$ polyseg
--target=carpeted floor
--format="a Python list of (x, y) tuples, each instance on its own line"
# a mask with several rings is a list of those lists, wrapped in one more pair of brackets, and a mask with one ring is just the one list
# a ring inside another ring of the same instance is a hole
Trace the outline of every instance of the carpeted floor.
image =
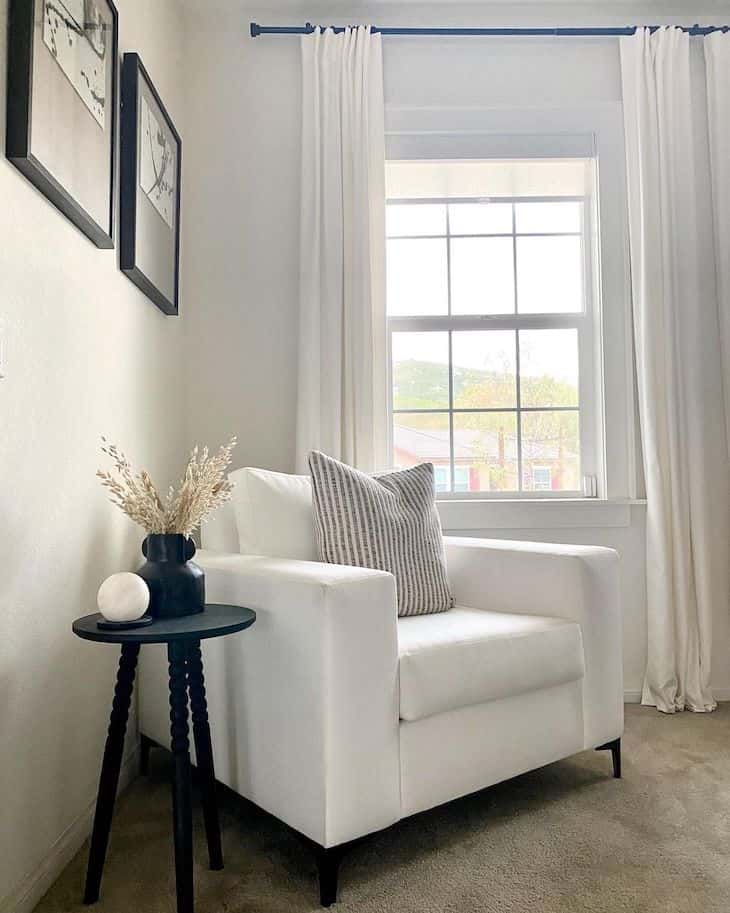
[[(624, 744), (624, 780), (610, 778), (610, 755), (590, 751), (412, 818), (355, 845), (342, 862), (339, 911), (425, 913), (482, 911), (488, 913), (612, 913), (728, 913), (730, 909), (730, 703), (714, 714), (663, 716), (651, 709), (629, 706)], [(224, 872), (208, 872), (199, 809), (196, 805), (196, 913), (276, 913), (319, 910), (313, 858), (299, 838), (281, 824), (225, 790), (221, 795), (226, 865)], [(98, 913), (172, 913), (175, 909), (171, 843), (167, 753), (156, 751), (149, 779), (137, 779), (118, 804)], [(87, 851), (85, 847), (42, 901), (35, 913), (73, 913), (87, 909), (80, 902)]]

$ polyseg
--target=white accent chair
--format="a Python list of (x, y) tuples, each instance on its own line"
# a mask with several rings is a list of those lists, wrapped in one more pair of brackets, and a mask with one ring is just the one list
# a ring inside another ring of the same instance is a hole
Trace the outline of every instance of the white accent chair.
[[(587, 749), (611, 748), (615, 775), (620, 777), (620, 739), (623, 727), (622, 647), (617, 553), (607, 548), (456, 538), (446, 538), (448, 570), (456, 601), (455, 609), (438, 615), (397, 618), (394, 578), (388, 573), (303, 560), (240, 554), (233, 509), (228, 504), (203, 531), (204, 547), (194, 559), (205, 569), (207, 600), (249, 606), (257, 611), (257, 623), (243, 635), (204, 642), (207, 695), (217, 778), (318, 844), (321, 903), (327, 907), (336, 900), (338, 867), (342, 845), (413, 814)], [(169, 746), (165, 652), (146, 648), (141, 657), (140, 729), (144, 740)]]

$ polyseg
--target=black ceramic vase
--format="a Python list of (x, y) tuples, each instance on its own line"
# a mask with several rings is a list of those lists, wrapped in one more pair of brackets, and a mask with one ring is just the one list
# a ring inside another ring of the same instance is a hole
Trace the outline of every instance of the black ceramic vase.
[(203, 570), (191, 560), (196, 551), (194, 541), (181, 534), (149, 534), (142, 544), (142, 552), (147, 560), (136, 572), (147, 583), (150, 593), (149, 614), (156, 618), (174, 618), (203, 612), (205, 603), (205, 583)]

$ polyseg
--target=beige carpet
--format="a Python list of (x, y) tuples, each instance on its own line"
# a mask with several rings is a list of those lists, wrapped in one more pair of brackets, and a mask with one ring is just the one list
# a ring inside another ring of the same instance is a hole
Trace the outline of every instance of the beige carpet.
[[(627, 707), (623, 781), (611, 779), (609, 754), (588, 752), (412, 818), (353, 847), (342, 863), (339, 911), (425, 913), (480, 911), (487, 913), (589, 913), (728, 913), (730, 909), (730, 703), (714, 714), (663, 716), (648, 708)], [(319, 910), (313, 859), (300, 840), (281, 824), (224, 790), (221, 798), (224, 832), (225, 872), (207, 872), (199, 809), (196, 804), (196, 913), (272, 913)], [(151, 778), (137, 780), (119, 801), (98, 913), (171, 913), (174, 909), (167, 754), (153, 751)], [(37, 908), (37, 913), (68, 913), (87, 909), (80, 902), (86, 857), (85, 847)]]

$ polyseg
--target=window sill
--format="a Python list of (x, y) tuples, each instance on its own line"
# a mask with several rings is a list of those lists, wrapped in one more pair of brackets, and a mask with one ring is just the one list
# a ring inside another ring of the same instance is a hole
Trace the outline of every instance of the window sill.
[(561, 529), (627, 527), (631, 525), (631, 508), (644, 506), (646, 502), (638, 499), (554, 498), (539, 499), (461, 499), (451, 499), (436, 501), (443, 529), (446, 533), (514, 529), (535, 529), (546, 530)]

